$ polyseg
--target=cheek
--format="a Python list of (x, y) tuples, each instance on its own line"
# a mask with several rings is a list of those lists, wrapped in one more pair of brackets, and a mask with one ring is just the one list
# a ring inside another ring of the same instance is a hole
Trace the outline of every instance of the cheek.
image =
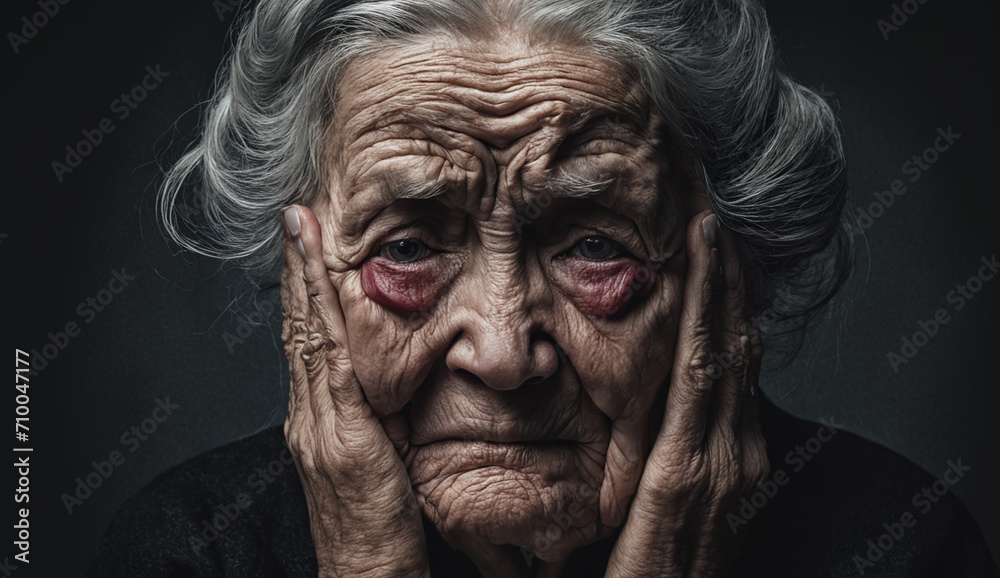
[(567, 258), (561, 260), (555, 267), (557, 281), (568, 295), (581, 313), (589, 316), (616, 317), (626, 313), (635, 302), (647, 294), (652, 286), (653, 274), (644, 264), (631, 259), (619, 259), (611, 261), (593, 261), (577, 258)]
[[(612, 418), (644, 419), (658, 391), (668, 380), (674, 357), (674, 336), (681, 303), (681, 279), (669, 272), (661, 271), (652, 280), (648, 272), (632, 272), (633, 298), (614, 290), (632, 313), (613, 320), (602, 320), (586, 317), (578, 304), (573, 303), (575, 316), (568, 316), (571, 324), (560, 343), (579, 376), (581, 384), (601, 412)], [(580, 282), (581, 289), (591, 284)]]
[(413, 263), (404, 264), (394, 263), (379, 256), (364, 263), (361, 269), (361, 277), (362, 287), (366, 295), (375, 302), (401, 315), (408, 315), (430, 308), (444, 284), (443, 278), (444, 267), (430, 259), (426, 259)]

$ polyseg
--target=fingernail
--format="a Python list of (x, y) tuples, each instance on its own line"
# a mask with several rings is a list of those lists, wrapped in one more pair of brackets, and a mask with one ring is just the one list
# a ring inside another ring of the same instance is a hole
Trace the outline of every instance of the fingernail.
[(283, 217), (285, 228), (289, 235), (294, 241), (297, 249), (303, 259), (307, 257), (300, 237), (301, 229), (301, 225), (299, 213), (296, 207), (291, 207), (285, 210)]
[(705, 244), (710, 247), (715, 247), (716, 245), (718, 230), (718, 217), (713, 213), (703, 219), (702, 226)]

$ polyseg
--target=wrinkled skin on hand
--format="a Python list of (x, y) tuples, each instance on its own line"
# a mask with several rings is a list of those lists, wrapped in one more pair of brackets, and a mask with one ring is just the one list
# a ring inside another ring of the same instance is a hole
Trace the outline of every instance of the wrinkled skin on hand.
[[(302, 474), (321, 570), (377, 575), (425, 573), (423, 537), (412, 503), (488, 576), (555, 575), (572, 550), (614, 533), (628, 518), (608, 569), (618, 575), (686, 575), (712, 572), (716, 538), (722, 505), (767, 473), (756, 415), (738, 402), (755, 369), (739, 363), (722, 380), (729, 397), (719, 400), (709, 371), (713, 344), (752, 358), (742, 322), (742, 281), (732, 237), (719, 230), (726, 275), (720, 279), (720, 255), (701, 239), (707, 200), (690, 160), (670, 145), (664, 123), (629, 71), (566, 46), (507, 42), (437, 41), (389, 51), (351, 64), (341, 80), (327, 146), (328, 195), (296, 213), (289, 230), (283, 288), (286, 351), (291, 361), (294, 391), (285, 431)], [(556, 518), (573, 526), (554, 537), (543, 534)], [(711, 304), (711, 288), (725, 281), (725, 300)], [(530, 569), (520, 548), (538, 556)], [(669, 388), (665, 419), (660, 395)], [(357, 554), (357, 563), (336, 558)]]

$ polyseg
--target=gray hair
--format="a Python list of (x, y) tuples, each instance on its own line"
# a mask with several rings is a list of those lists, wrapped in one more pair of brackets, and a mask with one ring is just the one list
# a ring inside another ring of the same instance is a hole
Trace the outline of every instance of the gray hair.
[[(847, 194), (845, 164), (837, 122), (828, 104), (780, 70), (764, 9), (754, 0), (263, 0), (239, 19), (239, 38), (220, 73), (216, 94), (208, 107), (201, 139), (168, 171), (158, 201), (165, 232), (186, 250), (234, 262), (251, 271), (274, 270), (282, 261), (280, 213), (291, 204), (307, 204), (325, 193), (323, 138), (335, 106), (334, 93), (346, 64), (389, 47), (407, 45), (435, 35), (488, 36), (502, 24), (531, 38), (572, 43), (633, 69), (681, 145), (692, 152), (703, 173), (708, 197), (722, 224), (737, 234), (757, 312), (772, 310), (771, 321), (808, 318), (830, 299), (850, 273), (851, 241), (840, 219)], [(186, 209), (190, 195), (201, 204), (196, 219)], [(193, 179), (199, 186), (187, 193), (185, 183)]]

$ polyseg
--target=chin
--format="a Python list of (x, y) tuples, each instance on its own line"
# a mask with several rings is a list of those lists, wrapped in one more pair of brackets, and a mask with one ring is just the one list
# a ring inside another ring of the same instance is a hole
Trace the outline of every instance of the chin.
[(603, 476), (603, 453), (595, 460), (595, 448), (583, 448), (582, 444), (560, 441), (501, 443), (470, 440), (445, 440), (416, 448), (406, 463), (423, 512), (446, 540), (455, 545), (458, 538), (484, 540), (494, 545), (510, 545), (530, 549), (542, 560), (564, 558), (573, 549), (603, 537), (599, 507), (600, 482)]

